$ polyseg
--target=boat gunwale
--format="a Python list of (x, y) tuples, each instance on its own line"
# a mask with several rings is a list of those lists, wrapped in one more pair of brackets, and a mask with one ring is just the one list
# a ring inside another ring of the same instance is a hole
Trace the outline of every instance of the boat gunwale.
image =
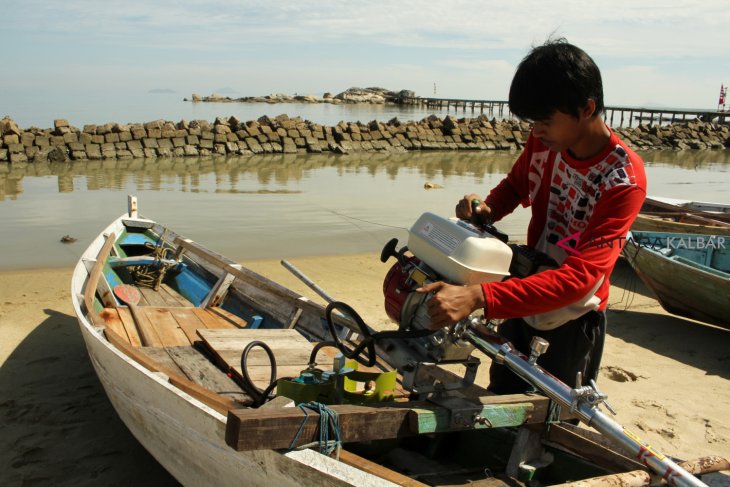
[[(707, 225), (720, 226), (726, 227), (730, 225), (730, 205), (720, 203), (702, 202), (697, 201), (671, 198), (646, 196), (641, 209), (646, 208), (644, 215), (651, 208), (656, 208), (665, 212), (672, 212), (699, 220)], [(699, 205), (707, 207), (716, 207), (719, 211), (714, 211), (693, 207), (690, 205)], [(661, 216), (659, 214), (646, 216)]]

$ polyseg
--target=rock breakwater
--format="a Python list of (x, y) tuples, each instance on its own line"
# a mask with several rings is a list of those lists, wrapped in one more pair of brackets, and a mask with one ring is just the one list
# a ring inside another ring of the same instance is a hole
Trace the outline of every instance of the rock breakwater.
[(183, 101), (224, 103), (227, 102), (252, 103), (313, 103), (346, 104), (364, 103), (369, 104), (404, 104), (405, 100), (415, 96), (415, 92), (408, 90), (393, 91), (380, 87), (361, 88), (353, 87), (335, 95), (331, 93), (324, 93), (322, 97), (311, 95), (300, 95), (274, 94), (263, 96), (232, 97), (214, 93), (208, 96), (204, 96), (194, 93), (189, 101), (186, 97)]
[[(235, 117), (219, 118), (212, 122), (200, 120), (174, 122), (162, 120), (133, 124), (108, 123), (101, 125), (86, 125), (80, 129), (72, 126), (64, 119), (55, 120), (53, 129), (21, 128), (9, 117), (0, 120), (0, 162), (15, 163), (80, 160), (183, 157), (277, 153), (335, 153), (428, 150), (518, 150), (528, 138), (530, 127), (526, 122), (490, 119), (483, 115), (473, 118), (438, 117), (434, 115), (418, 121), (403, 122), (395, 118), (387, 122), (342, 122), (333, 126), (326, 126), (296, 117), (280, 116), (273, 118), (265, 117), (244, 122)], [(730, 146), (730, 127), (697, 121), (663, 126), (644, 126), (615, 130), (634, 149), (718, 149)]]

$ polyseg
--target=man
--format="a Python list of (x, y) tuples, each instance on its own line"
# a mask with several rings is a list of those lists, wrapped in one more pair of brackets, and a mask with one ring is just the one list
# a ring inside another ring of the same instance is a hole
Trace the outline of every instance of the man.
[[(571, 387), (579, 370), (583, 375), (584, 383), (597, 377), (605, 335), (610, 273), (619, 255), (622, 243), (645, 198), (646, 182), (642, 160), (607, 127), (600, 116), (604, 109), (602, 81), (598, 67), (585, 52), (561, 39), (534, 48), (521, 62), (512, 81), (509, 96), (509, 108), (516, 116), (533, 124), (532, 131), (520, 156), (507, 176), (490, 193), (484, 202), (477, 194), (465, 196), (456, 207), (456, 217), (476, 222), (497, 221), (510, 213), (520, 204), (533, 210), (526, 237), (529, 246), (552, 257), (560, 266), (522, 278), (511, 278), (501, 282), (456, 287), (440, 281), (424, 286), (418, 291), (435, 293), (427, 305), (434, 327), (449, 326), (482, 307), (487, 318), (506, 319), (499, 331), (520, 351), (527, 354), (532, 336), (542, 336), (550, 342), (550, 347), (537, 363)], [(504, 366), (492, 363), (489, 390), (501, 394), (524, 392), (529, 386)]]

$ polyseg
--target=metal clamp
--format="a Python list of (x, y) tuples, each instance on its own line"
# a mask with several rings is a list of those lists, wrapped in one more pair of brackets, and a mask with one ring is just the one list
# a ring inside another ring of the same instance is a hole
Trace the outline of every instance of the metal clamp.
[(592, 378), (589, 382), (589, 385), (582, 386), (582, 373), (578, 372), (576, 376), (576, 387), (570, 390), (571, 401), (570, 412), (575, 413), (581, 403), (586, 403), (592, 407), (596, 407), (602, 403), (603, 403), (611, 414), (616, 415), (615, 411), (610, 405), (607, 400), (608, 396), (598, 389), (596, 382)]
[(449, 411), (449, 419), (447, 429), (481, 429), (494, 427), (487, 415), (486, 410), (487, 406), (471, 400), (464, 398), (449, 396), (443, 396), (438, 394), (429, 398), (428, 401), (446, 409)]
[(406, 364), (402, 369), (403, 380), (402, 384), (404, 389), (417, 394), (437, 393), (447, 391), (462, 389), (471, 386), (474, 382), (480, 361), (477, 357), (471, 356), (464, 360), (442, 361), (437, 364), (440, 365), (459, 364), (465, 367), (464, 375), (460, 380), (446, 383), (438, 381), (435, 382), (428, 372), (428, 367), (436, 365), (435, 363), (427, 362), (411, 361)]

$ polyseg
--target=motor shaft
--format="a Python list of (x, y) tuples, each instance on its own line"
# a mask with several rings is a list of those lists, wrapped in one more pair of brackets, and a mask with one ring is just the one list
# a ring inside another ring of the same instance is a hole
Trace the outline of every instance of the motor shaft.
[(495, 336), (491, 337), (479, 334), (472, 327), (464, 331), (463, 337), (484, 353), (505, 366), (521, 378), (564, 408), (568, 409), (573, 405), (575, 414), (583, 423), (594, 428), (607, 437), (617, 445), (632, 453), (638, 461), (644, 464), (661, 477), (670, 485), (685, 487), (698, 487), (706, 485), (670, 459), (656, 451), (632, 432), (626, 429), (598, 409), (598, 403), (591, 404), (585, 401), (579, 401), (575, 405), (573, 389), (544, 370), (536, 364), (531, 362), (521, 353), (513, 348), (509, 342), (502, 342)]

